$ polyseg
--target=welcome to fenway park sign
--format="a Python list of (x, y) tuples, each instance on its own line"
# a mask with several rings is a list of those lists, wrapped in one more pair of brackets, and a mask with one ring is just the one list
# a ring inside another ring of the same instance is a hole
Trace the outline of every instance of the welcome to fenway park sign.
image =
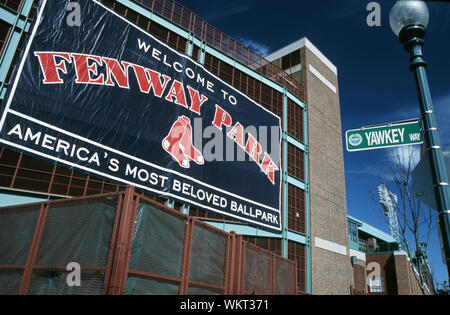
[[(133, 185), (141, 189), (276, 232), (281, 232), (280, 201), (281, 174), (280, 157), (281, 137), (280, 118), (210, 73), (190, 58), (177, 52), (110, 10), (97, 1), (89, 0), (79, 1), (80, 23), (68, 23), (68, 1), (42, 0), (39, 4), (37, 18), (32, 26), (1, 109), (0, 138), (2, 145), (40, 159), (44, 159), (116, 182)], [(204, 142), (205, 138), (214, 139), (213, 144)]]

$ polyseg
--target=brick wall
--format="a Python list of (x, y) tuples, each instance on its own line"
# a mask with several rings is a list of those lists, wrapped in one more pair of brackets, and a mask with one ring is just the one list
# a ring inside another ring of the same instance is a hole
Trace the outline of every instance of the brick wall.
[(353, 267), (354, 279), (354, 289), (358, 291), (362, 291), (366, 292), (366, 272), (365, 265), (360, 264), (356, 263)]
[(396, 276), (396, 280), (398, 284), (398, 295), (422, 295), (423, 293), (421, 289), (418, 281), (415, 275), (415, 272), (411, 264), (406, 255), (395, 255), (395, 264), (397, 272)]
[(375, 266), (371, 267), (371, 263), (375, 263), (379, 265), (380, 275), (384, 276), (384, 282), (385, 288), (384, 292), (380, 293), (374, 293), (369, 291), (370, 294), (377, 295), (394, 295), (398, 294), (397, 278), (395, 256), (391, 253), (380, 254), (366, 254), (367, 273), (365, 274), (369, 275), (375, 271)]

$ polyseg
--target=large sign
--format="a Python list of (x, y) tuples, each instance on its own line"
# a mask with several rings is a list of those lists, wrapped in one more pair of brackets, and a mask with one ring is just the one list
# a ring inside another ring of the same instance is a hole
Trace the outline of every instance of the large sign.
[(363, 128), (354, 130), (350, 130), (346, 132), (346, 147), (349, 152), (384, 148), (417, 144), (423, 143), (423, 134), (422, 134), (420, 121), (415, 121), (401, 122)]
[[(420, 161), (415, 168), (412, 173), (413, 189), (415, 195), (419, 200), (427, 205), (433, 209), (438, 210), (438, 206), (434, 184), (432, 175), (433, 171), (431, 163), (432, 159), (430, 150), (422, 155)], [(447, 173), (450, 174), (450, 148), (443, 148), (443, 154)]]
[[(153, 193), (180, 201), (276, 232), (281, 232), (280, 204), (281, 178), (280, 156), (281, 138), (280, 118), (207, 71), (198, 63), (174, 50), (96, 1), (78, 0), (79, 21), (72, 23), (66, 1), (41, 0), (36, 21), (18, 63), (1, 111), (0, 130), (0, 143), (12, 149), (121, 183), (130, 184)], [(204, 138), (212, 140), (205, 144)]]

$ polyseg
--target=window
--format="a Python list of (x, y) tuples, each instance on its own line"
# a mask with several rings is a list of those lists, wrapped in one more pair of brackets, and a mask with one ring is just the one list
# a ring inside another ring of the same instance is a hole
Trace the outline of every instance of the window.
[(289, 69), (295, 66), (300, 64), (301, 62), (300, 50), (297, 50), (287, 55), (282, 58), (282, 69), (285, 70)]
[(382, 275), (376, 275), (376, 276), (371, 277), (369, 282), (370, 290), (371, 293), (380, 293), (385, 292), (385, 287), (384, 276)]
[(0, 21), (0, 57), (2, 53), (7, 40), (9, 33), (11, 29), (10, 25), (2, 21)]
[(357, 224), (349, 221), (348, 223), (349, 235), (349, 240), (352, 241), (356, 243), (358, 243), (358, 231)]
[(19, 9), (22, 2), (22, 0), (0, 0), (0, 3), (8, 7), (17, 12)]

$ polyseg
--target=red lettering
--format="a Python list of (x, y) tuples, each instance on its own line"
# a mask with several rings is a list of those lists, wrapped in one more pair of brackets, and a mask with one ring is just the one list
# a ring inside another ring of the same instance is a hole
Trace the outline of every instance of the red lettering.
[(189, 86), (187, 86), (190, 95), (191, 101), (191, 105), (190, 110), (200, 115), (200, 109), (204, 102), (208, 101), (208, 97), (201, 95), (201, 99), (198, 91), (194, 89)]
[(262, 151), (262, 147), (261, 146), (252, 135), (249, 134), (249, 136), (246, 145), (245, 150), (258, 164), (259, 162), (259, 156)]
[(216, 103), (216, 108), (215, 117), (212, 123), (214, 125), (219, 129), (222, 130), (222, 125), (224, 125), (228, 127), (230, 127), (232, 123), (232, 119), (230, 115), (218, 105)]
[(132, 64), (131, 67), (133, 68), (137, 78), (139, 87), (142, 92), (148, 94), (151, 88), (153, 88), (154, 95), (160, 98), (165, 90), (168, 84), (171, 79), (172, 78), (163, 74), (163, 83), (161, 83), (161, 73), (152, 70), (138, 65)]
[(244, 129), (242, 125), (238, 122), (237, 122), (230, 132), (228, 132), (227, 136), (234, 140), (237, 143), (243, 148), (244, 146)]
[[(81, 54), (77, 54), (71, 53), (75, 63), (75, 67), (77, 78), (75, 82), (83, 84), (95, 84), (104, 85), (104, 74), (98, 75), (98, 66), (103, 64), (101, 57)], [(94, 79), (91, 74), (98, 77)], [(92, 64), (89, 65), (89, 61), (92, 61)]]
[(174, 80), (171, 88), (169, 94), (168, 94), (165, 99), (171, 102), (175, 102), (175, 104), (180, 105), (186, 108), (188, 108), (186, 97), (183, 85), (180, 81), (176, 80)]
[(264, 157), (263, 161), (260, 166), (262, 170), (268, 177), (272, 184), (275, 184), (274, 177), (275, 176), (274, 173), (275, 171), (280, 170), (279, 169), (266, 152)]
[(124, 66), (123, 70), (119, 62), (115, 59), (103, 57), (103, 60), (106, 66), (107, 78), (105, 84), (111, 86), (115, 86), (112, 80), (112, 76), (121, 88), (129, 88), (128, 68), (131, 64), (127, 62), (123, 61), (120, 63)]
[[(34, 55), (38, 57), (41, 68), (43, 72), (44, 77), (43, 84), (58, 84), (63, 82), (59, 74), (59, 70), (66, 74), (67, 74), (66, 62), (71, 64), (70, 53), (45, 52), (34, 52)], [(62, 58), (60, 62), (56, 63), (55, 57)]]

